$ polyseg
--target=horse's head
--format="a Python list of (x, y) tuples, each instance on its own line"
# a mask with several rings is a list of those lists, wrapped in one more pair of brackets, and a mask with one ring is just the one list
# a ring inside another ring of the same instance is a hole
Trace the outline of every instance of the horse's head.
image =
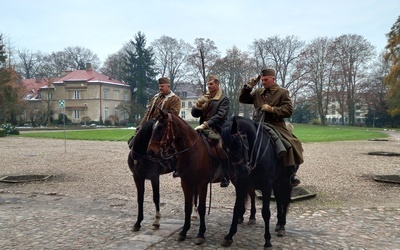
[(159, 109), (159, 114), (154, 123), (151, 135), (150, 141), (147, 148), (147, 154), (152, 157), (158, 157), (162, 154), (167, 153), (164, 151), (168, 151), (168, 148), (171, 146), (173, 138), (172, 119), (172, 114), (165, 111)]
[(249, 144), (246, 132), (241, 130), (242, 129), (239, 124), (241, 118), (237, 117), (232, 117), (223, 127), (221, 136), (222, 140), (223, 146), (229, 157), (232, 165), (236, 169), (244, 169), (249, 159)]

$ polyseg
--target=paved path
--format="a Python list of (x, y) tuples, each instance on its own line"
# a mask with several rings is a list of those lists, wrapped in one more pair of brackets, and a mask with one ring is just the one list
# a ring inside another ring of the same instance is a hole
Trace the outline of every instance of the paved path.
[[(134, 233), (130, 231), (133, 221), (131, 208), (133, 204), (129, 201), (118, 199), (80, 199), (50, 194), (12, 194), (2, 192), (0, 200), (0, 249), (222, 249), (220, 243), (229, 228), (230, 214), (212, 209), (211, 214), (207, 216), (207, 222), (206, 243), (201, 246), (194, 245), (194, 240), (198, 227), (198, 222), (194, 222), (189, 232), (188, 239), (183, 242), (174, 241), (184, 221), (171, 219), (161, 220), (161, 228), (157, 230), (150, 230), (151, 218), (147, 218), (143, 224), (142, 231)], [(279, 238), (273, 234), (272, 241), (275, 249), (400, 249), (400, 207), (379, 207), (319, 210), (305, 207), (299, 202), (293, 203), (288, 218), (287, 237)], [(240, 225), (239, 230), (230, 249), (262, 249), (263, 243), (263, 222), (258, 213), (256, 226)], [(276, 222), (274, 213), (272, 220), (272, 225)], [(260, 201), (257, 206), (260, 210)]]

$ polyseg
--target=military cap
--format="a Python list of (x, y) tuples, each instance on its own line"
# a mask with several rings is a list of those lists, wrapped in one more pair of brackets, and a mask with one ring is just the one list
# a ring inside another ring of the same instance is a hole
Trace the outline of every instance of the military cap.
[(170, 84), (170, 80), (166, 77), (161, 77), (163, 78), (159, 78), (158, 81), (159, 84)]
[(270, 69), (266, 68), (268, 69), (263, 69), (261, 73), (262, 76), (271, 76), (275, 77), (275, 71), (274, 69)]

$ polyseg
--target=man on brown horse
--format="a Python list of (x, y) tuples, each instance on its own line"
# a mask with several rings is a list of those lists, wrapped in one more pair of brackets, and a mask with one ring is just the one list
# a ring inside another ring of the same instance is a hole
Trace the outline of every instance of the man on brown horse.
[[(289, 118), (293, 112), (293, 105), (288, 90), (280, 87), (275, 81), (275, 70), (271, 69), (263, 69), (260, 76), (251, 79), (249, 83), (245, 84), (240, 93), (239, 100), (242, 103), (249, 104), (253, 104), (256, 110), (254, 118), (255, 122), (259, 122), (264, 112), (264, 122), (272, 125), (286, 141), (290, 142), (291, 146), (287, 149), (287, 153), (283, 158), (283, 162), (290, 175), (290, 181), (293, 187), (300, 184), (300, 180), (295, 176), (298, 166), (303, 163), (303, 149), (301, 143), (298, 139), (286, 126), (284, 118)], [(263, 88), (252, 89), (261, 78)]]
[[(209, 76), (207, 84), (208, 92), (199, 98), (196, 103), (192, 108), (191, 113), (193, 117), (200, 117), (200, 125), (195, 128), (196, 131), (201, 131), (205, 134), (207, 138), (214, 142), (218, 148), (216, 152), (223, 152), (222, 148), (222, 144), (220, 139), (220, 135), (223, 125), (226, 121), (229, 110), (229, 100), (227, 96), (222, 93), (220, 86), (220, 82), (216, 75)], [(228, 160), (224, 157), (220, 157), (222, 170), (223, 170), (224, 177), (221, 182), (221, 187), (227, 187), (229, 184), (229, 167)]]
[[(181, 98), (172, 91), (171, 92), (170, 80), (166, 77), (162, 77), (158, 79), (158, 84), (159, 92), (155, 95), (151, 99), (146, 112), (144, 116), (136, 130), (136, 133), (138, 133), (143, 124), (149, 120), (156, 118), (159, 113), (158, 107), (162, 110), (168, 111), (174, 114), (180, 116), (181, 102)], [(128, 143), (130, 147), (134, 137), (133, 135), (129, 140)], [(177, 172), (174, 170), (173, 176), (176, 177), (178, 176)]]

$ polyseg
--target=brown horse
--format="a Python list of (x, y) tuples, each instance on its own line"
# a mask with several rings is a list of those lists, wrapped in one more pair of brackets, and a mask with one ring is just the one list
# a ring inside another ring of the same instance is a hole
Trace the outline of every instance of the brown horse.
[[(178, 241), (186, 240), (187, 232), (190, 228), (194, 197), (198, 196), (198, 211), (200, 222), (198, 234), (196, 238), (195, 244), (199, 245), (204, 243), (206, 227), (205, 223), (206, 203), (207, 190), (209, 183), (217, 182), (222, 176), (219, 160), (210, 153), (208, 142), (202, 134), (195, 130), (180, 117), (170, 113), (160, 110), (160, 115), (156, 120), (148, 148), (147, 152), (149, 156), (159, 157), (163, 159), (168, 159), (172, 157), (176, 157), (176, 167), (180, 175), (182, 188), (184, 193), (185, 205), (185, 220), (183, 228), (179, 234)], [(249, 223), (255, 220), (255, 212), (254, 189), (253, 191), (251, 215)]]
[(136, 186), (137, 192), (138, 213), (136, 222), (132, 228), (132, 231), (136, 231), (140, 230), (142, 221), (144, 217), (143, 214), (143, 209), (145, 186), (145, 181), (146, 179), (151, 181), (153, 196), (153, 200), (156, 210), (155, 218), (152, 224), (153, 229), (158, 229), (160, 225), (159, 221), (161, 216), (160, 211), (160, 193), (159, 195), (160, 186), (159, 175), (171, 172), (169, 167), (158, 160), (148, 157), (146, 152), (147, 148), (143, 146), (148, 144), (151, 136), (153, 124), (154, 124), (153, 120), (149, 120), (143, 125), (134, 138), (132, 138), (129, 142), (130, 151), (128, 157), (128, 165), (133, 175), (133, 178)]

